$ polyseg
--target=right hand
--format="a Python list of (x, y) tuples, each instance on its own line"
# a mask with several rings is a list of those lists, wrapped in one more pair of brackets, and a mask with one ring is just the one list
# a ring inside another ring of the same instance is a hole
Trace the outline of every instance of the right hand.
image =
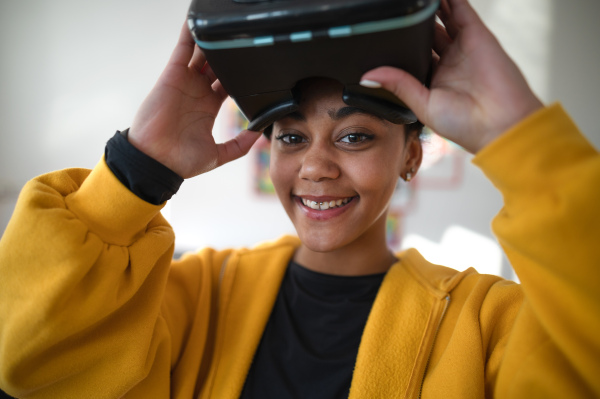
[(182, 177), (187, 178), (201, 174), (247, 154), (256, 140), (260, 137), (260, 133), (245, 130), (229, 141), (219, 144), (215, 143), (212, 133), (215, 118), (227, 94), (206, 62), (206, 59), (200, 48), (196, 46), (186, 24), (184, 24), (177, 44), (165, 69), (152, 90), (142, 104), (137, 113), (128, 135), (129, 142), (141, 151), (163, 164)]

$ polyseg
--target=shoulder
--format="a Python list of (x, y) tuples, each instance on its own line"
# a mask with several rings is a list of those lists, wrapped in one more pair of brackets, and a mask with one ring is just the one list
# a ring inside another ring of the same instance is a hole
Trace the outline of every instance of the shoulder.
[(420, 284), (442, 295), (450, 295), (453, 304), (461, 303), (466, 306), (476, 309), (497, 308), (505, 308), (509, 306), (520, 306), (523, 299), (523, 293), (519, 284), (496, 275), (480, 274), (474, 268), (470, 267), (462, 271), (428, 262), (416, 249), (409, 249), (398, 254), (402, 264)]

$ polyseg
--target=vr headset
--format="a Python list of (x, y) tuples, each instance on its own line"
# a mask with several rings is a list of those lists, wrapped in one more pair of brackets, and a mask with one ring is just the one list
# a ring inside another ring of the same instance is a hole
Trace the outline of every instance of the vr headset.
[(366, 88), (359, 85), (360, 78), (366, 72), (379, 66), (391, 66), (407, 70), (424, 84), (428, 84), (431, 72), (431, 53), (436, 12), (439, 6), (439, 0), (193, 0), (188, 13), (188, 26), (216, 76), (248, 120), (250, 130), (261, 131), (269, 127), (273, 122), (298, 109), (298, 98), (294, 88), (300, 80), (312, 77), (332, 78), (344, 85), (343, 100), (346, 104), (360, 108), (398, 124), (409, 124), (417, 121), (416, 115), (387, 90)]

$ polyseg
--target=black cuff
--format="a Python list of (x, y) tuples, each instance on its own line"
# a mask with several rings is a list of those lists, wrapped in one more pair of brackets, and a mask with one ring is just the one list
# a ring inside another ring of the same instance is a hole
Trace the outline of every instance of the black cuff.
[(128, 129), (122, 133), (118, 131), (107, 143), (105, 150), (105, 160), (109, 168), (122, 184), (140, 198), (154, 205), (159, 205), (168, 200), (177, 192), (184, 179), (174, 172), (159, 162), (143, 153), (128, 142), (127, 137)]

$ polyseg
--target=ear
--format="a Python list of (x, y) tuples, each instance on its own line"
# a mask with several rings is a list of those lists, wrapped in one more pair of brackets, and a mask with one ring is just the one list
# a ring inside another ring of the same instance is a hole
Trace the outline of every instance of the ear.
[(422, 145), (418, 135), (416, 134), (411, 134), (406, 140), (404, 155), (403, 165), (400, 171), (400, 177), (406, 181), (410, 181), (413, 177), (414, 178), (421, 164), (423, 155)]

